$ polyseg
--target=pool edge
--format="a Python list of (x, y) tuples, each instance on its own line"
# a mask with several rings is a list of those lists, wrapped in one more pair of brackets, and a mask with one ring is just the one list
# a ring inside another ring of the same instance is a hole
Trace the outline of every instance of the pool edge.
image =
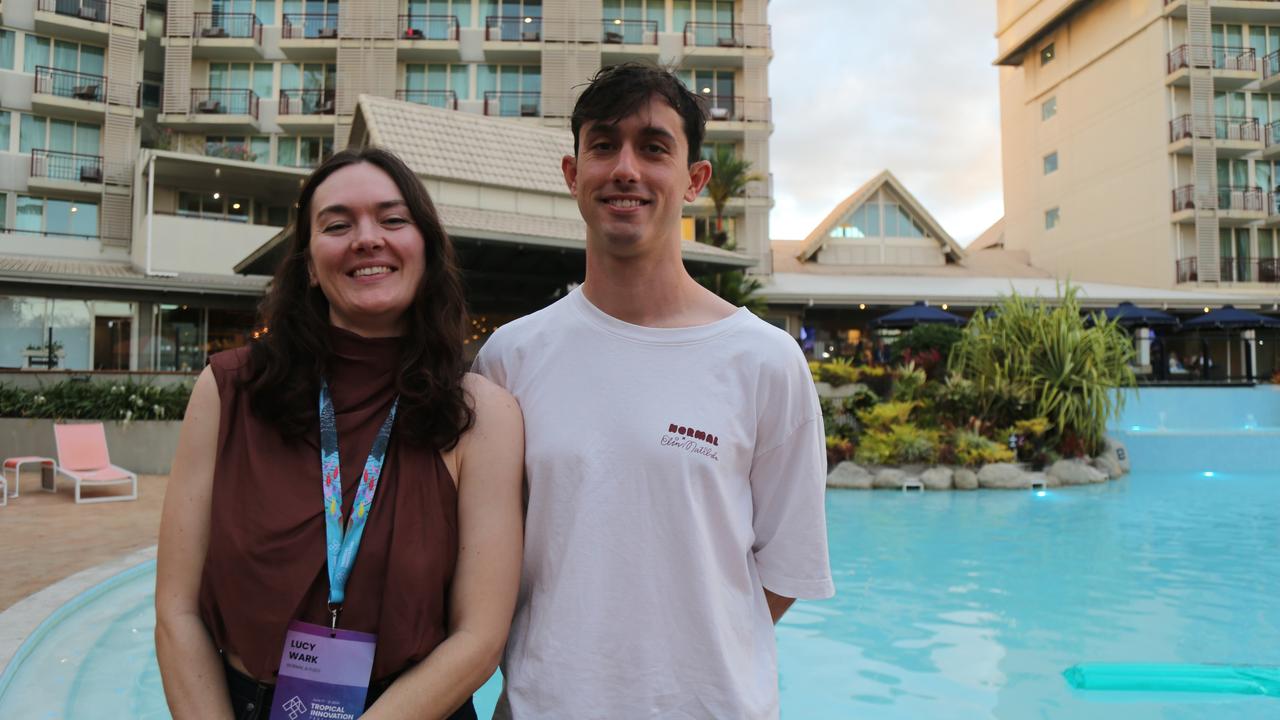
[(0, 613), (0, 699), (4, 696), (22, 658), (26, 656), (42, 637), (80, 606), (109, 589), (145, 570), (155, 563), (156, 545), (126, 554), (110, 561), (76, 573), (27, 597)]

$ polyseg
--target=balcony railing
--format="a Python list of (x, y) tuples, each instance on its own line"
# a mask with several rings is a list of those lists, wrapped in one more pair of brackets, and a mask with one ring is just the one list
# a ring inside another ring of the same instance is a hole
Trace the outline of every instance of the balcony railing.
[(1266, 55), (1263, 59), (1263, 77), (1267, 78), (1280, 73), (1280, 50)]
[(286, 90), (281, 89), (280, 93), (278, 115), (333, 115), (335, 111), (335, 91), (331, 89), (318, 89)]
[(1198, 259), (1194, 257), (1180, 259), (1176, 261), (1176, 277), (1178, 283), (1193, 282), (1198, 282)]
[[(1200, 209), (1212, 209), (1238, 211), (1268, 212), (1268, 194), (1258, 187), (1244, 186), (1227, 186), (1218, 186), (1216, 197), (1208, 194), (1208, 201), (1216, 200), (1215, 207), (1204, 207)], [(1194, 186), (1188, 185), (1173, 189), (1173, 212), (1196, 209), (1197, 197)]]
[(1213, 46), (1184, 44), (1177, 47), (1167, 55), (1167, 72), (1171, 73), (1184, 68), (1206, 68), (1211, 67), (1216, 70), (1253, 72), (1257, 70), (1257, 59), (1255, 50), (1251, 48), (1232, 46)]
[(521, 92), (487, 91), (484, 94), (484, 114), (490, 116), (515, 117), (537, 117), (541, 115), (540, 105), (541, 97), (541, 92)]
[(31, 149), (30, 176), (70, 181), (100, 183), (103, 177), (102, 156), (72, 153), (43, 149)]
[(606, 44), (623, 44), (656, 45), (658, 41), (658, 22), (645, 20), (626, 20), (617, 18), (602, 20), (602, 42)]
[(1272, 258), (1256, 258), (1223, 256), (1220, 260), (1220, 280), (1226, 282), (1249, 282), (1272, 283), (1280, 282), (1280, 259)]
[(256, 121), (259, 111), (259, 97), (250, 89), (193, 88), (190, 92), (190, 112), (194, 114), (228, 114), (251, 115)]
[(1258, 142), (1262, 140), (1262, 131), (1257, 118), (1234, 116), (1218, 116), (1197, 121), (1188, 113), (1170, 120), (1170, 142), (1197, 137), (1221, 140), (1246, 141)]
[(735, 48), (768, 48), (770, 44), (770, 26), (758, 24), (699, 22), (687, 22), (684, 29), (684, 46)]
[(399, 35), (402, 39), (417, 40), (457, 41), (460, 37), (460, 24), (456, 15), (423, 15), (403, 14), (399, 16)]
[(541, 42), (542, 22), (542, 17), (526, 16), (514, 17), (492, 16), (485, 16), (485, 41), (526, 42)]
[(395, 96), (398, 100), (445, 109), (457, 110), (458, 100), (455, 92), (451, 90), (397, 90)]
[(104, 102), (106, 90), (106, 78), (99, 75), (63, 70), (46, 66), (36, 66), (34, 92), (40, 94), (48, 94), (71, 99), (93, 102)]
[(262, 40), (262, 24), (253, 13), (207, 13), (199, 12), (194, 14), (194, 33), (197, 38), (218, 39), (251, 39), (260, 44)]
[(283, 39), (337, 39), (339, 17), (337, 13), (310, 13), (306, 14), (289, 14), (283, 15), (281, 35)]
[(700, 96), (706, 101), (708, 122), (725, 121), (752, 121), (769, 122), (771, 113), (771, 104), (769, 100), (745, 100), (740, 96), (733, 96), (704, 94)]
[(88, 21), (105, 23), (110, 21), (110, 3), (106, 0), (39, 0), (37, 6), (38, 11), (49, 12)]

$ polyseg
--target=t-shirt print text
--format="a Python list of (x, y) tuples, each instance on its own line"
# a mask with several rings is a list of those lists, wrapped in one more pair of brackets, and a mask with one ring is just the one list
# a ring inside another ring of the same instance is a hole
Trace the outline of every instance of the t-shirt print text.
[(663, 447), (671, 447), (707, 457), (718, 462), (718, 450), (719, 438), (715, 435), (702, 430), (673, 423), (669, 423), (667, 430), (662, 436), (660, 442)]

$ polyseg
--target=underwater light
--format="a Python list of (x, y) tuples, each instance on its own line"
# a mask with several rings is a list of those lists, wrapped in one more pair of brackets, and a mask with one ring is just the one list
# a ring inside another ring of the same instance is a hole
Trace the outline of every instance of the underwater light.
[(1047, 492), (1043, 490), (1039, 490), (1034, 494), (1038, 497), (1045, 497), (1047, 494)]
[(1209, 478), (1215, 477), (1215, 472), (1211, 471), (1206, 471), (1202, 473), (1203, 478), (1204, 477)]

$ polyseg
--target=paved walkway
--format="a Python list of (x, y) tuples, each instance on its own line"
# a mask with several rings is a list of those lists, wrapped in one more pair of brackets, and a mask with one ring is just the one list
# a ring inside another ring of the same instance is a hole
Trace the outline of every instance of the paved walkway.
[[(74, 504), (74, 484), (60, 477), (56, 495), (41, 491), (38, 471), (23, 473), (21, 498), (10, 498), (8, 506), (0, 507), (0, 557), (4, 558), (3, 580), (0, 584), (0, 611), (52, 584), (77, 572), (115, 559), (126, 553), (155, 545), (167, 476), (139, 476), (139, 495), (138, 500), (96, 504)], [(126, 494), (125, 486), (87, 490), (86, 495)]]

